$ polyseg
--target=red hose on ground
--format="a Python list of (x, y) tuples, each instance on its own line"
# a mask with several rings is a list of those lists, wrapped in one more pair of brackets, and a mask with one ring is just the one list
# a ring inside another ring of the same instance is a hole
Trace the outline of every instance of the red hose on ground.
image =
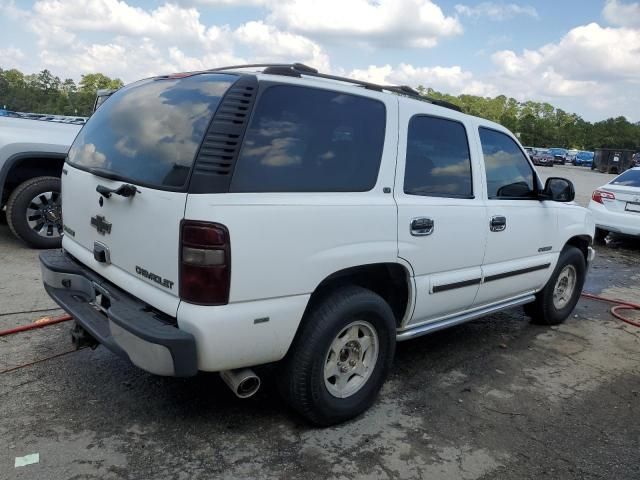
[(588, 293), (584, 292), (581, 295), (586, 298), (589, 298), (595, 300), (617, 304), (609, 310), (613, 316), (624, 322), (637, 327), (640, 327), (640, 322), (639, 322), (626, 318), (617, 312), (620, 310), (640, 310), (640, 305), (615, 299), (611, 299)]
[(17, 333), (31, 330), (36, 329), (55, 324), (71, 320), (74, 318), (67, 314), (54, 317), (44, 317), (35, 321), (34, 323), (17, 327), (2, 331), (0, 331), (0, 337)]

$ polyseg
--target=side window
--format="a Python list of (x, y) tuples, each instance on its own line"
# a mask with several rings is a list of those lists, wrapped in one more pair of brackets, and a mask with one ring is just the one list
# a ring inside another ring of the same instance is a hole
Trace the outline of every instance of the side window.
[(408, 131), (404, 186), (404, 193), (414, 195), (469, 198), (473, 196), (471, 164), (467, 135), (464, 127), (460, 122), (434, 117), (418, 115), (411, 118)]
[(510, 198), (532, 198), (535, 193), (535, 181), (533, 171), (525, 156), (515, 142), (506, 134), (486, 128), (481, 127), (479, 131), (486, 169), (488, 195), (489, 199)]
[(385, 133), (386, 111), (383, 103), (369, 98), (337, 92), (306, 87), (277, 85), (267, 88), (259, 99), (245, 138), (232, 180), (230, 192), (314, 192), (369, 191), (375, 186), (381, 161)]

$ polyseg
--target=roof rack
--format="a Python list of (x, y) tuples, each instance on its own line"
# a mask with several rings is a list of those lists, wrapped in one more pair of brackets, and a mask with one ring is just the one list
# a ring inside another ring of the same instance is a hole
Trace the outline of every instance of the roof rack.
[(207, 71), (224, 71), (248, 68), (263, 68), (262, 73), (268, 74), (301, 77), (304, 75), (314, 77), (346, 82), (364, 87), (364, 88), (377, 91), (388, 91), (430, 103), (457, 111), (462, 112), (460, 107), (452, 103), (445, 101), (422, 95), (414, 89), (408, 86), (400, 86), (382, 85), (341, 76), (321, 73), (316, 69), (300, 63), (285, 64), (266, 63), (262, 64), (250, 64), (221, 67), (210, 69)]

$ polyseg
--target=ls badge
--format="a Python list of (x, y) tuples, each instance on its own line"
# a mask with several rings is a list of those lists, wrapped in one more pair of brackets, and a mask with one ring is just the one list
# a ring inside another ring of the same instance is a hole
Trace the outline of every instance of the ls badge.
[(95, 227), (98, 232), (103, 235), (111, 233), (112, 224), (110, 222), (106, 221), (105, 217), (100, 215), (95, 215), (97, 216), (92, 217), (90, 222), (93, 227)]

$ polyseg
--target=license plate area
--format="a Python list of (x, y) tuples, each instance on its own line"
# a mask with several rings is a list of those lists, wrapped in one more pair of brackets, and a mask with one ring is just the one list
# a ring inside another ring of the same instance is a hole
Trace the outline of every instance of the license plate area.
[(638, 213), (640, 213), (640, 203), (627, 202), (626, 205), (625, 210), (628, 211)]

